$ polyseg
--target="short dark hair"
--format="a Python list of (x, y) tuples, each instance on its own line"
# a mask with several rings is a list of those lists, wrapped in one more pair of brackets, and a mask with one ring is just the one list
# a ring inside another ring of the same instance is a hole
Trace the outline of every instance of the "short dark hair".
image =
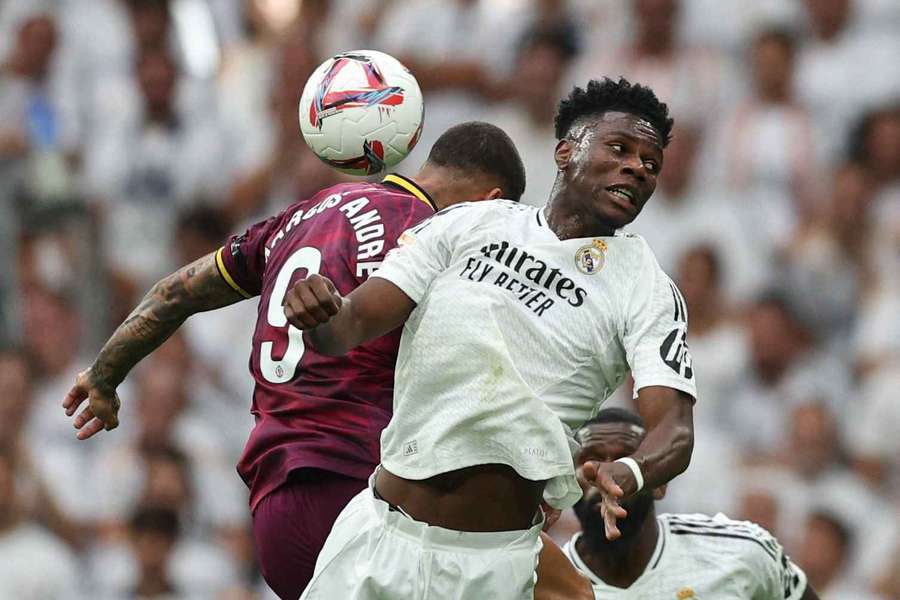
[(155, 506), (139, 506), (131, 516), (130, 525), (132, 532), (137, 533), (155, 533), (160, 534), (172, 540), (177, 539), (180, 533), (180, 525), (178, 515), (172, 510), (167, 508)]
[(624, 408), (616, 407), (612, 407), (601, 410), (593, 417), (584, 422), (578, 429), (579, 431), (591, 425), (611, 423), (625, 423), (635, 425), (640, 427), (646, 429), (646, 424), (640, 415), (633, 411)]
[(443, 133), (433, 145), (427, 159), (427, 164), (463, 171), (472, 171), (498, 178), (505, 199), (518, 201), (524, 192), (526, 184), (525, 169), (515, 144), (501, 128), (485, 122), (473, 121), (453, 126)]
[(179, 214), (176, 226), (177, 231), (196, 233), (206, 239), (220, 242), (228, 236), (231, 227), (222, 211), (208, 204), (201, 198), (198, 204), (184, 211)]
[(600, 116), (611, 111), (620, 111), (634, 114), (647, 120), (660, 134), (663, 147), (669, 144), (674, 121), (670, 116), (667, 105), (659, 100), (651, 88), (637, 84), (633, 84), (621, 77), (617, 82), (605, 77), (601, 80), (590, 80), (585, 88), (575, 87), (569, 95), (560, 102), (555, 119), (555, 134), (557, 139), (564, 139), (569, 133), (573, 125), (581, 119), (590, 116)]
[(544, 47), (553, 48), (564, 62), (569, 62), (578, 55), (580, 48), (577, 29), (566, 22), (561, 24), (545, 26), (537, 25), (527, 30), (522, 36), (519, 42), (518, 55), (521, 60), (524, 53), (535, 48)]

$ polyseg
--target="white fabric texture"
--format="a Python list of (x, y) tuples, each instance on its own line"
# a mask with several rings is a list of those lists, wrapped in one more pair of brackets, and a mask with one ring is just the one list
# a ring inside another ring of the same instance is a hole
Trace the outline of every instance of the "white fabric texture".
[(577, 533), (562, 549), (576, 567), (587, 575), (592, 583), (596, 597), (608, 600), (639, 598), (702, 598), (768, 600), (800, 600), (806, 588), (806, 574), (789, 559), (776, 539), (764, 529), (751, 522), (731, 520), (720, 513), (712, 517), (699, 514), (683, 515), (665, 514), (658, 516), (659, 536), (656, 549), (645, 570), (629, 588), (623, 589), (607, 584), (589, 569), (577, 552), (576, 543), (582, 533)]
[(542, 521), (527, 530), (479, 533), (454, 531), (428, 525), (414, 520), (397, 511), (390, 510), (387, 503), (374, 497), (371, 487), (374, 475), (369, 487), (354, 497), (338, 517), (318, 558), (314, 576), (300, 600), (380, 600), (386, 598), (402, 598), (412, 600), (471, 600), (487, 598), (494, 600), (530, 600), (533, 596), (536, 568), (542, 544), (540, 537)]
[(582, 424), (622, 382), (631, 366), (636, 391), (647, 386), (668, 386), (696, 396), (691, 359), (685, 341), (687, 318), (680, 292), (658, 266), (643, 238), (627, 234), (560, 241), (547, 225), (541, 210), (505, 200), (452, 206), (401, 236), (401, 246), (390, 253), (376, 276), (390, 280), (418, 304), (404, 327), (396, 369), (393, 419), (381, 437), (382, 464), (395, 475), (416, 480), (479, 464), (507, 464), (528, 480), (549, 480), (544, 499), (557, 508), (570, 507), (582, 494), (575, 478), (570, 446), (571, 431)]

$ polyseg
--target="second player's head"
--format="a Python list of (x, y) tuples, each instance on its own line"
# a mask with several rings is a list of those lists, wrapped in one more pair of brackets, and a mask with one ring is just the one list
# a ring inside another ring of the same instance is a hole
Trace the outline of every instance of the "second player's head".
[(615, 230), (633, 221), (654, 191), (663, 161), (663, 150), (669, 141), (673, 124), (666, 105), (660, 102), (650, 88), (621, 79), (617, 81), (606, 78), (602, 80), (591, 80), (585, 88), (576, 87), (559, 105), (555, 121), (555, 131), (558, 141), (555, 152), (558, 172), (554, 195), (563, 195), (590, 225), (602, 230)]
[[(631, 455), (637, 450), (646, 434), (646, 426), (640, 416), (633, 412), (618, 408), (610, 408), (601, 411), (577, 430), (576, 437), (581, 446), (576, 457), (578, 467), (589, 460), (608, 462)], [(575, 506), (575, 511), (581, 523), (585, 542), (595, 551), (614, 551), (618, 548), (625, 550), (649, 518), (655, 518), (654, 501), (664, 497), (665, 486), (655, 489), (645, 489), (624, 501), (621, 505), (629, 512), (625, 519), (618, 520), (617, 525), (622, 534), (617, 540), (610, 541), (606, 538), (604, 524), (600, 511), (600, 493), (595, 489), (589, 490)]]
[(485, 122), (472, 121), (453, 126), (442, 134), (433, 145), (426, 161), (416, 178), (417, 182), (425, 187), (440, 209), (459, 202), (501, 198), (518, 201), (525, 190), (525, 170), (517, 149), (507, 134), (500, 128)]

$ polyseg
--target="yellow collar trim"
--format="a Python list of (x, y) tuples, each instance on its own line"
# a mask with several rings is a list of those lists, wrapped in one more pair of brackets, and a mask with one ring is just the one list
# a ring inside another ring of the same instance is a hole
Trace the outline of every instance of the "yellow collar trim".
[(394, 174), (389, 174), (382, 179), (382, 183), (390, 183), (403, 189), (413, 195), (418, 199), (426, 204), (434, 210), (436, 210), (435, 205), (426, 192), (416, 185), (413, 181), (401, 176)]

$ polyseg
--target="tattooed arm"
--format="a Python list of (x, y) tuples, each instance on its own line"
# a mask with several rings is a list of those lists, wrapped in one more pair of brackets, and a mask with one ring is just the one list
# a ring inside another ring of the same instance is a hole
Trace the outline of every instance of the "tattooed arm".
[(74, 420), (78, 439), (86, 439), (104, 429), (110, 430), (118, 426), (118, 411), (120, 402), (115, 390), (134, 366), (171, 336), (190, 315), (197, 313), (223, 307), (244, 299), (224, 280), (217, 267), (214, 252), (184, 267), (156, 283), (130, 315), (116, 330), (103, 347), (92, 366), (78, 375), (75, 384), (67, 395), (63, 403), (67, 415), (72, 416), (83, 401), (88, 398), (89, 404)]

